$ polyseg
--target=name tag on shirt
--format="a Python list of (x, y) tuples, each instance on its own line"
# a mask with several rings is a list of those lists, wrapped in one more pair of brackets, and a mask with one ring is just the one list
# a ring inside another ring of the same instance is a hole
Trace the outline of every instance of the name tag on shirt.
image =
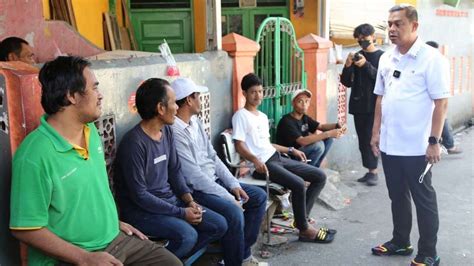
[(158, 163), (167, 159), (167, 157), (165, 153), (164, 155), (162, 155), (154, 159), (154, 164), (158, 164)]

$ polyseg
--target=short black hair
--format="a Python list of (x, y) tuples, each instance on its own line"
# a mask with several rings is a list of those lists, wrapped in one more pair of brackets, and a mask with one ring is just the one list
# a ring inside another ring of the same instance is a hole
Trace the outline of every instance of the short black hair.
[(433, 41), (427, 41), (426, 44), (432, 47), (437, 49), (439, 48), (439, 44), (437, 42)]
[(250, 74), (245, 75), (242, 80), (241, 83), (241, 87), (243, 91), (246, 91), (250, 88), (254, 86), (258, 86), (263, 84), (261, 80), (258, 76), (253, 73), (248, 73)]
[(9, 37), (4, 39), (4, 40), (0, 42), (0, 61), (8, 61), (8, 55), (13, 52), (14, 53), (18, 56), (20, 56), (22, 48), (22, 44), (30, 45), (29, 44), (29, 43), (23, 39), (18, 37)]
[(189, 95), (181, 99), (176, 101), (176, 103), (178, 106), (179, 107), (180, 107), (185, 104), (188, 97), (190, 97), (194, 99), (197, 97), (196, 94), (196, 92), (194, 92)]
[(91, 66), (90, 62), (81, 57), (69, 56), (60, 56), (53, 60), (44, 64), (39, 73), (39, 80), (42, 86), (41, 104), (44, 110), (47, 114), (51, 115), (56, 113), (66, 106), (70, 105), (71, 103), (67, 98), (67, 96), (75, 93), (80, 93), (82, 96), (85, 92), (86, 82), (83, 72), (85, 68)]
[(406, 16), (410, 22), (417, 21), (418, 21), (418, 14), (416, 8), (410, 5), (406, 4), (399, 4), (397, 5), (396, 5), (391, 8), (390, 7), (389, 13), (391, 13), (404, 10)]
[(166, 107), (168, 102), (167, 87), (171, 87), (168, 81), (158, 78), (150, 78), (141, 84), (137, 90), (135, 99), (136, 103), (137, 110), (140, 116), (144, 120), (150, 120), (158, 115), (156, 107), (157, 107), (158, 103), (162, 103)]
[(360, 37), (361, 36), (370, 36), (374, 34), (375, 30), (373, 26), (369, 24), (365, 23), (358, 26), (354, 29), (353, 36), (356, 39)]

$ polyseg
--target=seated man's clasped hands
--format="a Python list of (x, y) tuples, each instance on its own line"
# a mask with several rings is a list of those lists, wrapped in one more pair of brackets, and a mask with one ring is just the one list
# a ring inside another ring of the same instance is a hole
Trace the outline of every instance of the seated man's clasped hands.
[(149, 236), (170, 240), (167, 248), (179, 258), (183, 258), (204, 247), (210, 242), (220, 239), (228, 229), (224, 217), (213, 211), (199, 205), (193, 198), (191, 189), (187, 187), (178, 156), (171, 126), (173, 124), (178, 107), (175, 102), (175, 94), (167, 81), (152, 77), (141, 84), (136, 93), (136, 106), (142, 121), (130, 130), (123, 138), (119, 146), (115, 163), (115, 181), (117, 196), (122, 218), (142, 231)]
[(251, 247), (256, 242), (265, 211), (266, 203), (266, 195), (263, 189), (252, 185), (240, 184), (218, 157), (201, 122), (197, 116), (201, 109), (200, 93), (208, 91), (206, 87), (198, 86), (189, 78), (178, 78), (171, 85), (176, 95), (176, 102), (179, 107), (173, 128), (175, 141), (178, 154), (187, 183), (193, 190), (193, 197), (200, 203), (223, 216), (226, 220), (228, 229), (222, 238), (221, 244), (223, 249), (224, 265), (248, 266), (253, 265), (262, 265), (251, 255)]

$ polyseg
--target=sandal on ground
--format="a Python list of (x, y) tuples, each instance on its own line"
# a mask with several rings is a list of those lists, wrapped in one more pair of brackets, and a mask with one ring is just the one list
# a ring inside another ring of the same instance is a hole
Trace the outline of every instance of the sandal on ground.
[(403, 246), (399, 246), (389, 241), (385, 243), (376, 247), (372, 248), (372, 252), (374, 255), (378, 255), (380, 256), (385, 255), (389, 256), (390, 255), (398, 255), (407, 256), (412, 254), (413, 252), (413, 248), (411, 245)]
[[(331, 229), (323, 227), (321, 227), (320, 230), (323, 230), (331, 234), (336, 234), (337, 232), (337, 230), (335, 229)], [(308, 218), (308, 223), (312, 225), (315, 224), (315, 220), (312, 218)], [(297, 229), (296, 228), (296, 223), (293, 219), (293, 222), (291, 224), (291, 228)], [(313, 220), (314, 221), (313, 223), (309, 220)]]
[(430, 257), (416, 256), (416, 258), (412, 260), (410, 266), (438, 266), (440, 263), (440, 257), (438, 256), (434, 257)]
[(303, 242), (320, 243), (329, 243), (333, 241), (334, 239), (335, 234), (331, 233), (328, 232), (327, 229), (320, 229), (317, 233), (314, 239), (303, 237), (299, 236), (299, 241)]
[(322, 227), (321, 226), (320, 230), (323, 230), (329, 233), (330, 234), (336, 234), (337, 232), (337, 230), (335, 229), (333, 229)]

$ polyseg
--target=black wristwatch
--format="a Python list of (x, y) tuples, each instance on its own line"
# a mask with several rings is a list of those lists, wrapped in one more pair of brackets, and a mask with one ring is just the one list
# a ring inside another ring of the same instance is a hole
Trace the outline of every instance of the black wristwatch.
[(294, 149), (294, 147), (288, 147), (288, 153), (291, 155), (293, 153)]
[(430, 136), (428, 139), (428, 143), (431, 145), (433, 145), (441, 143), (441, 138), (439, 138), (439, 139), (433, 136)]

